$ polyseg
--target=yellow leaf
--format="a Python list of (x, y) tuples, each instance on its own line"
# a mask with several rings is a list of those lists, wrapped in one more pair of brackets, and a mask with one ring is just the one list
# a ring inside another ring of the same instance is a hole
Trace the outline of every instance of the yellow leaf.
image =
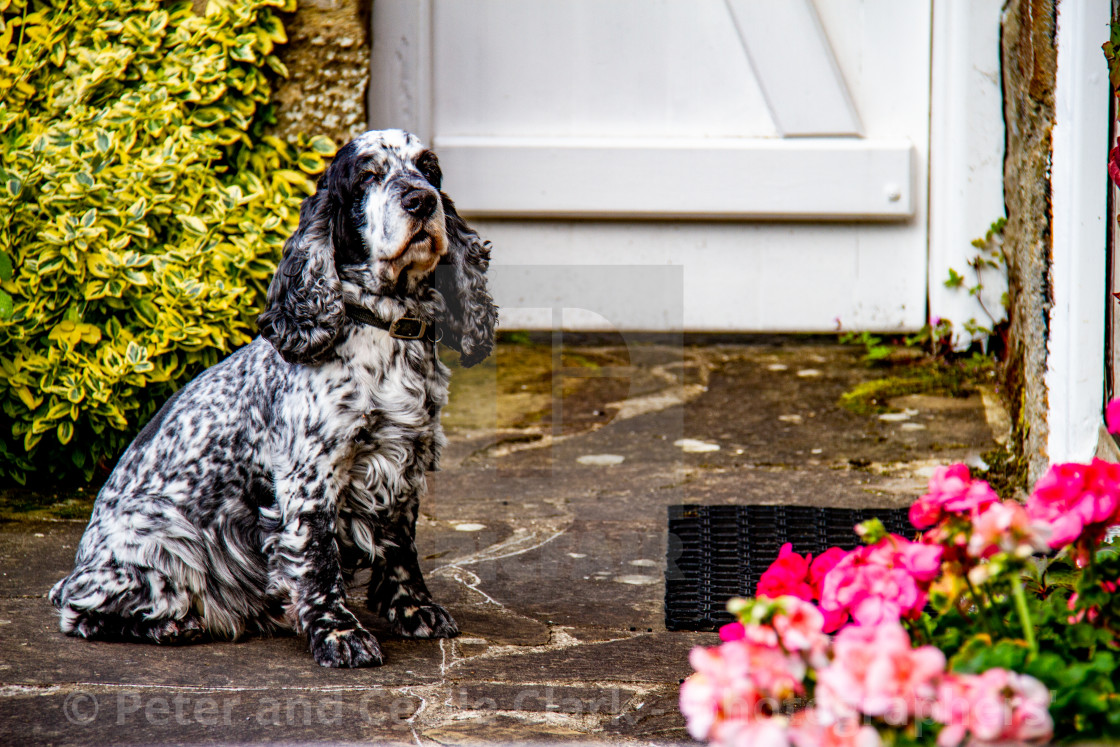
[(38, 408), (42, 401), (42, 397), (35, 397), (27, 386), (15, 387), (15, 392), (19, 398), (28, 409), (33, 411)]
[(91, 324), (83, 324), (78, 324), (76, 329), (82, 342), (93, 344), (99, 342), (101, 338), (101, 331), (95, 326)]
[(46, 416), (48, 419), (55, 420), (69, 413), (70, 409), (70, 403), (62, 401), (55, 401), (49, 408)]

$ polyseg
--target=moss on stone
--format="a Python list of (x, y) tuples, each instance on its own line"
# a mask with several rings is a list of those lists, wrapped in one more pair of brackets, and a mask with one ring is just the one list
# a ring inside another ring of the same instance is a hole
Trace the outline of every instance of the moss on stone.
[(988, 466), (987, 470), (982, 476), (1001, 498), (1008, 498), (1015, 497), (1028, 489), (1028, 460), (1018, 457), (1004, 446), (1000, 446), (982, 454), (981, 457)]
[(887, 401), (896, 397), (918, 394), (936, 394), (958, 397), (967, 397), (975, 391), (975, 385), (989, 377), (994, 366), (991, 360), (986, 358), (974, 358), (962, 361), (946, 361), (939, 359), (928, 359), (915, 363), (898, 366), (896, 372), (889, 376), (861, 383), (841, 396), (840, 404), (848, 410), (861, 415), (881, 414), (892, 410)]
[(90, 515), (97, 491), (61, 492), (40, 493), (31, 490), (17, 489), (0, 490), (0, 522), (56, 521), (64, 520), (87, 521)]

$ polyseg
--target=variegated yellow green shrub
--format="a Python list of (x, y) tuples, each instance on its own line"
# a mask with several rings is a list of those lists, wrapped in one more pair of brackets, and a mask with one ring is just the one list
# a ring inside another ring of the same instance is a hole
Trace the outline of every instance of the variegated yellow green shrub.
[(335, 146), (322, 136), (290, 144), (262, 134), (272, 117), (269, 75), (287, 73), (272, 48), (287, 39), (274, 10), (294, 10), (294, 0), (210, 0), (204, 15), (195, 15), (190, 2), (143, 0), (0, 0), (0, 357), (0, 481), (90, 479), (114, 460), (169, 393), (249, 339), (283, 242), (296, 225), (300, 200), (314, 188), (306, 175), (320, 172)]

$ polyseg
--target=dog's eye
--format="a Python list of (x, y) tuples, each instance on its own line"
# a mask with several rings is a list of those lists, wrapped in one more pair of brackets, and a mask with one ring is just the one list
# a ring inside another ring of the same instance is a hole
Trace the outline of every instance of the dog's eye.
[(378, 169), (372, 169), (365, 172), (362, 177), (362, 184), (368, 186), (381, 181), (383, 179), (384, 175), (382, 171)]
[(437, 157), (428, 150), (419, 156), (416, 164), (417, 168), (433, 187), (439, 189), (441, 184), (442, 176)]

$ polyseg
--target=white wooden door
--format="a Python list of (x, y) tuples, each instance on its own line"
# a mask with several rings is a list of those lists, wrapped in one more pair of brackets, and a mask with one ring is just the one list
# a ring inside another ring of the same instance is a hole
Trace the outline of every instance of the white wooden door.
[[(677, 268), (652, 286), (627, 281), (599, 291), (612, 296), (609, 312), (561, 314), (565, 326), (705, 330), (913, 329), (925, 322), (931, 0), (484, 0), (378, 0), (374, 5), (370, 107), (373, 126), (410, 128), (436, 148), (443, 166), (446, 189), (466, 216), (495, 243), (493, 267), (504, 327), (553, 327), (559, 308), (587, 309), (583, 286), (595, 266), (615, 265), (611, 278), (626, 277), (625, 266)], [(664, 283), (679, 282), (679, 313), (660, 312), (651, 294), (664, 292)]]

